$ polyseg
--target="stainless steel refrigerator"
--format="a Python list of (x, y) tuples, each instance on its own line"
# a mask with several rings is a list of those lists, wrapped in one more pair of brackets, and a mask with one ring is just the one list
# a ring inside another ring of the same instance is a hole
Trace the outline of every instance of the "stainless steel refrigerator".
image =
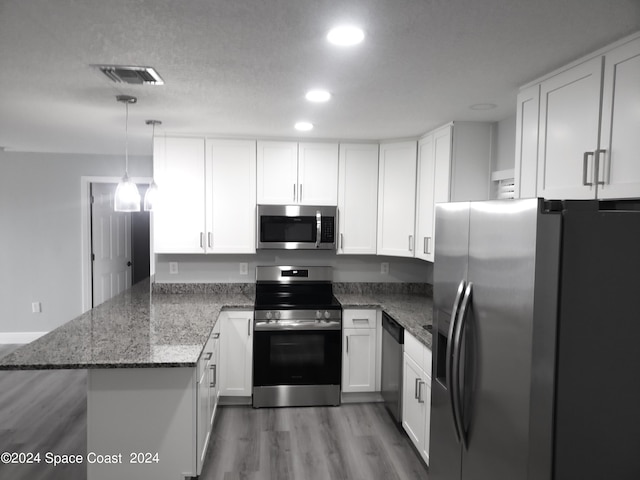
[(436, 254), (434, 266), (434, 329), (432, 401), (429, 480), (640, 480), (640, 212), (637, 204), (591, 201), (549, 201), (530, 199), (524, 200), (450, 203), (436, 206)]

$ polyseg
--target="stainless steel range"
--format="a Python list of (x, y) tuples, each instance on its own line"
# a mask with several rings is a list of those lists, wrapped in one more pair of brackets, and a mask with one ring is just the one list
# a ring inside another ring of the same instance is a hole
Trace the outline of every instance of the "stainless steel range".
[(254, 328), (253, 381), (253, 407), (332, 405), (340, 405), (342, 320), (342, 307), (333, 295), (331, 267), (318, 267), (270, 266), (256, 268), (256, 292)]

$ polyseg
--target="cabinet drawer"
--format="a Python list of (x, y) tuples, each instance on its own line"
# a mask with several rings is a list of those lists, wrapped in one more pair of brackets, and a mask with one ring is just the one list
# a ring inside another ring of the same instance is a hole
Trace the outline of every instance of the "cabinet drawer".
[(404, 342), (404, 351), (411, 359), (415, 361), (420, 368), (427, 374), (429, 383), (431, 380), (432, 358), (432, 353), (430, 349), (424, 345), (406, 330), (405, 329)]
[(352, 328), (376, 328), (377, 309), (345, 309), (343, 312), (343, 329)]

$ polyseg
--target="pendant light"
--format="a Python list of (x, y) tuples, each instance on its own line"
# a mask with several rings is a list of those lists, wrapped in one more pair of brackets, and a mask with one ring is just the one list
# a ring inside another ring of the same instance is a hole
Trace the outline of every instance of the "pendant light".
[[(144, 211), (153, 211), (157, 199), (158, 193), (158, 188), (156, 183), (154, 179), (152, 179), (152, 183), (148, 188), (145, 194), (144, 201)], [(158, 120), (146, 120), (146, 125), (152, 125), (152, 135), (151, 139), (152, 153), (153, 151), (153, 143), (155, 136), (155, 126), (163, 123)]]
[(129, 179), (128, 174), (128, 110), (129, 104), (137, 103), (137, 98), (132, 96), (123, 95), (116, 96), (117, 101), (125, 104), (126, 113), (125, 124), (125, 173), (122, 179), (116, 189), (114, 203), (114, 211), (119, 212), (136, 212), (140, 211), (140, 196), (137, 187), (134, 182)]

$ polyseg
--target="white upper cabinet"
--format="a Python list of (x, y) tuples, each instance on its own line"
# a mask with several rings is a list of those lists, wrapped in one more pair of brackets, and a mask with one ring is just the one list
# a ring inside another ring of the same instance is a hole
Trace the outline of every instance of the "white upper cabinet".
[(444, 126), (424, 136), (419, 142), (417, 196), (415, 257), (430, 261), (434, 261), (435, 227), (435, 206), (439, 203), (452, 201), (485, 200), (489, 198), (489, 190), (494, 124), (487, 122), (455, 122)]
[(598, 154), (599, 172), (598, 197), (607, 199), (640, 197), (640, 38), (619, 47), (606, 55), (605, 62), (603, 97), (603, 110), (600, 145)]
[(297, 179), (298, 147), (296, 143), (286, 142), (257, 141), (257, 204), (290, 204), (297, 203)]
[[(559, 199), (608, 199), (640, 197), (640, 163), (637, 159), (640, 146), (640, 86), (640, 39), (637, 34), (633, 39), (622, 41), (605, 49), (588, 59), (520, 91), (518, 103), (516, 142), (516, 195), (522, 198), (536, 196)], [(536, 105), (539, 98), (539, 117)]]
[(338, 185), (339, 237), (338, 254), (376, 254), (377, 218), (378, 178), (378, 144), (340, 144)]
[(535, 85), (519, 92), (517, 99), (516, 130), (515, 176), (515, 198), (532, 198), (537, 196), (537, 161), (539, 115), (540, 85)]
[(408, 142), (386, 143), (380, 145), (378, 203), (378, 221), (377, 254), (382, 255), (414, 257), (415, 237), (416, 160), (417, 152), (417, 141)]
[(207, 253), (255, 253), (256, 203), (256, 142), (244, 140), (207, 140), (206, 178), (207, 186), (206, 249)]
[(337, 205), (338, 171), (338, 145), (334, 143), (303, 143), (259, 141), (257, 147), (257, 204), (264, 204)]
[(162, 137), (154, 140), (154, 176), (159, 189), (158, 205), (153, 214), (154, 253), (255, 253), (256, 158), (255, 141), (219, 140), (205, 140), (201, 138), (184, 138)]
[(205, 249), (204, 239), (205, 235), (205, 142), (203, 138), (184, 138), (158, 137), (154, 140), (154, 178), (158, 186), (158, 200), (153, 215), (154, 249), (155, 253), (203, 253)]
[(540, 115), (538, 181), (537, 189), (538, 195), (547, 198), (562, 198), (583, 199), (594, 198), (596, 193), (594, 161), (594, 153), (597, 149), (600, 112), (600, 100), (602, 67), (603, 61), (602, 57), (597, 57), (542, 82), (540, 93)]
[(338, 193), (338, 143), (299, 143), (298, 148), (298, 203), (305, 205), (337, 205)]
[(433, 134), (429, 134), (419, 140), (418, 147), (418, 155), (416, 203), (416, 234), (417, 242), (415, 252), (415, 257), (430, 261), (434, 261), (433, 252), (434, 208), (435, 164), (435, 156)]

